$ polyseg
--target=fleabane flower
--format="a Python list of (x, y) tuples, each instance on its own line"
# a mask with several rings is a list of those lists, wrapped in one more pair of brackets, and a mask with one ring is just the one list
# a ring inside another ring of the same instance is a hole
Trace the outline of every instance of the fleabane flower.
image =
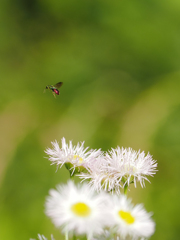
[[(43, 235), (38, 234), (38, 240), (47, 240), (47, 238)], [(51, 240), (55, 240), (53, 237), (53, 235), (51, 235)], [(32, 240), (36, 240), (34, 239), (29, 239)]]
[(62, 147), (60, 148), (58, 143), (57, 141), (53, 142), (52, 143), (53, 148), (52, 149), (50, 148), (46, 149), (45, 153), (49, 155), (49, 160), (53, 163), (51, 164), (56, 164), (61, 167), (61, 166), (65, 164), (66, 168), (69, 170), (71, 175), (78, 173), (88, 168), (88, 164), (93, 161), (102, 154), (101, 150), (92, 150), (92, 149), (88, 151), (88, 147), (84, 149), (84, 142), (80, 143), (79, 143), (75, 146), (72, 145), (72, 141), (69, 141), (69, 146), (66, 142), (65, 138), (62, 138)]
[(113, 193), (115, 191), (118, 195), (120, 192), (120, 184), (118, 180), (117, 182), (117, 176), (114, 174), (111, 173), (113, 172), (109, 170), (109, 163), (106, 158), (102, 156), (102, 157), (97, 158), (95, 162), (94, 160), (88, 167), (88, 171), (86, 172), (82, 172), (78, 175), (81, 180), (82, 178), (82, 183), (84, 180), (88, 180), (88, 183), (95, 191), (100, 192), (102, 191), (111, 192)]
[(105, 157), (108, 162), (108, 174), (112, 175), (117, 178), (116, 179), (116, 184), (124, 183), (123, 184), (123, 186), (128, 185), (133, 182), (136, 188), (136, 183), (138, 180), (143, 188), (145, 185), (145, 180), (149, 181), (150, 182), (147, 177), (149, 176), (153, 176), (156, 172), (157, 165), (156, 160), (153, 160), (151, 155), (148, 153), (146, 156), (143, 150), (143, 152), (133, 150), (130, 148), (126, 149), (118, 147), (115, 149), (113, 149), (107, 153)]
[(103, 227), (106, 223), (107, 219), (106, 216), (106, 200), (107, 194), (101, 194), (97, 195), (86, 183), (80, 184), (82, 185), (75, 186), (73, 182), (69, 181), (67, 185), (59, 185), (56, 190), (50, 190), (50, 196), (46, 198), (45, 209), (46, 215), (50, 217), (56, 227), (61, 227), (63, 232), (66, 234), (73, 231), (76, 235), (86, 234), (88, 239), (91, 239), (94, 234), (99, 234), (103, 231)]
[(99, 192), (103, 190), (113, 193), (120, 194), (120, 190), (122, 187), (126, 191), (130, 183), (134, 183), (136, 188), (136, 182), (139, 181), (142, 187), (145, 186), (145, 180), (149, 181), (147, 176), (153, 176), (156, 172), (157, 163), (156, 162), (149, 153), (146, 156), (144, 152), (135, 151), (130, 148), (126, 149), (118, 147), (110, 151), (103, 156), (97, 157), (96, 161), (92, 161), (88, 166), (87, 172), (81, 172), (78, 176), (83, 180), (89, 180), (89, 185)]
[(112, 229), (120, 238), (121, 239), (130, 239), (128, 238), (135, 240), (141, 238), (148, 238), (154, 233), (155, 229), (155, 224), (151, 217), (152, 214), (146, 212), (146, 211), (141, 204), (139, 204), (135, 206), (132, 205), (130, 200), (127, 199), (126, 196), (122, 195), (118, 197), (117, 195), (110, 195), (111, 197), (111, 202), (110, 213), (109, 222)]

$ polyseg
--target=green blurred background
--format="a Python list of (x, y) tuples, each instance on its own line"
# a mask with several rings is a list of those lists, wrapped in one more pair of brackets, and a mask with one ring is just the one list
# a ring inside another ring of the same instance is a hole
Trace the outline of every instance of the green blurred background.
[[(147, 211), (153, 211), (153, 218), (157, 224), (155, 233), (151, 239), (158, 240), (179, 239), (180, 231), (179, 214), (180, 190), (179, 192), (180, 179), (179, 174), (180, 162), (180, 0), (167, 1), (161, 0), (115, 0), (111, 1), (103, 0), (69, 0), (65, 1), (49, 0), (0, 0), (0, 75), (1, 79), (0, 98), (0, 240), (23, 240), (36, 237), (38, 232), (49, 238), (52, 232), (56, 240), (63, 238), (44, 213), (44, 202), (50, 188), (54, 188), (60, 182), (66, 182), (69, 176), (64, 168), (55, 173), (57, 167), (51, 166), (45, 155), (44, 151), (56, 138), (60, 143), (62, 136), (76, 144), (80, 141), (85, 141), (85, 147), (100, 148), (105, 151), (115, 146), (131, 147), (136, 150), (149, 151), (158, 162), (158, 171), (154, 178), (150, 178), (151, 184), (146, 183), (146, 188), (142, 189), (138, 184), (137, 190), (132, 186), (129, 195), (135, 203), (143, 203)], [(63, 80), (60, 96), (55, 99), (49, 91), (43, 92), (46, 85), (56, 83)]]

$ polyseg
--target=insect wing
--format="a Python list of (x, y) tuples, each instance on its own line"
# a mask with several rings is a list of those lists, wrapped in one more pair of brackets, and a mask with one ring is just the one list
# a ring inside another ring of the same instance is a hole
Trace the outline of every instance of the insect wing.
[(60, 88), (62, 86), (63, 82), (60, 82), (54, 85), (55, 88)]

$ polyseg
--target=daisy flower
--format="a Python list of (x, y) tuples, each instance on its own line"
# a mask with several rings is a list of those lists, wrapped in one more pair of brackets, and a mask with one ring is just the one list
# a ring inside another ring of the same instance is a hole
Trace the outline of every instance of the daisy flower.
[(147, 177), (148, 176), (153, 176), (156, 172), (157, 165), (156, 160), (153, 160), (151, 155), (148, 153), (146, 156), (143, 150), (143, 152), (133, 150), (130, 148), (126, 149), (118, 147), (115, 149), (113, 149), (106, 154), (106, 161), (108, 161), (108, 173), (112, 175), (116, 176), (116, 182), (117, 184), (121, 182), (123, 183), (123, 186), (128, 185), (134, 182), (135, 188), (136, 186), (136, 182), (139, 181), (142, 187), (145, 186), (145, 180), (149, 181), (150, 182)]
[(73, 231), (73, 233), (77, 234), (86, 234), (88, 239), (91, 239), (94, 234), (99, 234), (103, 231), (103, 227), (107, 221), (106, 214), (106, 194), (102, 194), (96, 195), (95, 193), (86, 183), (79, 185), (76, 187), (72, 181), (69, 181), (67, 185), (59, 185), (57, 190), (50, 190), (50, 196), (46, 198), (45, 209), (46, 215), (50, 217), (56, 227), (62, 227), (62, 231), (66, 234)]
[[(44, 237), (46, 236), (38, 234), (38, 240), (46, 240), (48, 239)], [(51, 240), (55, 240), (53, 237), (53, 235), (51, 235)], [(34, 239), (29, 239), (32, 240), (36, 240)]]
[(139, 204), (135, 206), (132, 205), (130, 200), (127, 199), (126, 196), (122, 195), (119, 197), (116, 195), (110, 195), (111, 197), (111, 206), (109, 210), (110, 212), (111, 217), (109, 218), (110, 222), (109, 220), (110, 225), (114, 231), (120, 238), (121, 239), (126, 239), (129, 237), (134, 240), (141, 238), (147, 238), (151, 236), (154, 233), (155, 229), (155, 224), (151, 218), (150, 218), (152, 214), (146, 212), (142, 205), (140, 204)]
[(66, 142), (65, 138), (62, 138), (62, 148), (60, 148), (58, 143), (57, 141), (53, 142), (52, 143), (53, 148), (52, 149), (50, 148), (46, 149), (45, 153), (49, 156), (49, 160), (53, 163), (51, 164), (56, 164), (61, 167), (65, 164), (66, 168), (69, 170), (71, 175), (78, 173), (86, 169), (90, 163), (92, 161), (93, 161), (102, 154), (101, 150), (91, 150), (87, 151), (89, 147), (85, 148), (84, 147), (84, 142), (80, 143), (79, 143), (75, 146), (72, 145), (72, 141), (69, 141), (69, 146)]

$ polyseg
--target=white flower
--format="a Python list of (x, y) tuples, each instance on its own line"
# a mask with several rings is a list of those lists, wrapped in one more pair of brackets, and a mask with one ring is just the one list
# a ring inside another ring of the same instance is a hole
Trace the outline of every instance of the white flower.
[(50, 196), (47, 198), (45, 206), (46, 210), (46, 215), (51, 218), (56, 227), (62, 227), (64, 233), (65, 232), (73, 231), (77, 234), (86, 234), (88, 238), (91, 238), (93, 234), (100, 234), (103, 230), (102, 228), (107, 220), (106, 215), (106, 205), (105, 203), (106, 199), (106, 195), (102, 194), (96, 195), (95, 192), (85, 183), (80, 185), (79, 184), (77, 188), (72, 181), (69, 181), (67, 185), (62, 185), (64, 186), (59, 185), (57, 190), (50, 190)]
[(83, 174), (83, 172), (78, 175), (81, 179), (86, 180), (90, 180), (89, 185), (93, 187), (97, 191), (105, 190), (105, 191), (120, 193), (120, 187), (124, 187), (129, 185), (129, 184), (134, 182), (136, 188), (136, 182), (139, 181), (142, 187), (145, 186), (144, 180), (149, 181), (146, 176), (153, 176), (156, 172), (157, 163), (156, 162), (149, 153), (145, 157), (145, 153), (140, 151), (136, 152), (130, 148), (126, 149), (118, 147), (115, 149), (113, 149), (103, 157), (102, 156), (97, 158), (96, 161), (92, 161), (92, 163), (88, 165), (88, 172)]
[[(44, 237), (46, 236), (38, 234), (38, 239), (41, 240), (46, 240), (48, 239)], [(53, 237), (53, 235), (51, 235), (51, 240), (55, 240)], [(35, 239), (31, 239), (29, 240), (33, 240)]]
[(66, 166), (69, 170), (73, 169), (72, 174), (72, 176), (76, 168), (78, 168), (79, 173), (81, 168), (88, 168), (88, 164), (89, 164), (102, 154), (101, 150), (91, 150), (87, 151), (88, 147), (84, 149), (84, 142), (80, 143), (77, 144), (77, 146), (73, 146), (71, 141), (69, 141), (69, 146), (66, 142), (65, 138), (62, 138), (62, 148), (60, 148), (58, 143), (57, 141), (53, 142), (52, 141), (53, 149), (49, 148), (45, 151), (49, 156), (49, 160), (54, 164), (60, 165), (60, 167), (64, 164), (66, 164)]
[(139, 181), (142, 187), (145, 186), (144, 180), (145, 180), (149, 181), (146, 176), (153, 176), (156, 172), (157, 165), (156, 161), (152, 159), (152, 157), (149, 153), (145, 156), (144, 150), (143, 152), (138, 151), (138, 152), (133, 150), (130, 148), (126, 149), (118, 147), (115, 149), (113, 149), (106, 154), (106, 159), (108, 162), (109, 167), (108, 172), (111, 176), (112, 175), (116, 177), (116, 184), (120, 183), (120, 182), (124, 183), (124, 186), (129, 184), (133, 181), (136, 188), (136, 181)]
[(151, 218), (150, 218), (152, 214), (147, 213), (141, 204), (139, 204), (134, 207), (131, 203), (131, 201), (127, 199), (123, 194), (119, 197), (116, 195), (111, 195), (111, 201), (110, 214), (111, 212), (110, 224), (111, 226), (121, 239), (127, 239), (125, 238), (129, 237), (132, 239), (147, 238), (151, 236), (154, 233), (155, 229), (155, 224)]
[(117, 176), (110, 171), (109, 170), (109, 164), (107, 160), (103, 157), (100, 157), (96, 159), (98, 160), (91, 162), (93, 163), (88, 166), (88, 171), (87, 173), (81, 172), (78, 176), (82, 179), (84, 179), (82, 181), (86, 180), (90, 180), (89, 183), (89, 184), (95, 191), (100, 192), (103, 190), (106, 191), (111, 192), (116, 191), (117, 194), (120, 193), (120, 184), (118, 180), (117, 182)]

